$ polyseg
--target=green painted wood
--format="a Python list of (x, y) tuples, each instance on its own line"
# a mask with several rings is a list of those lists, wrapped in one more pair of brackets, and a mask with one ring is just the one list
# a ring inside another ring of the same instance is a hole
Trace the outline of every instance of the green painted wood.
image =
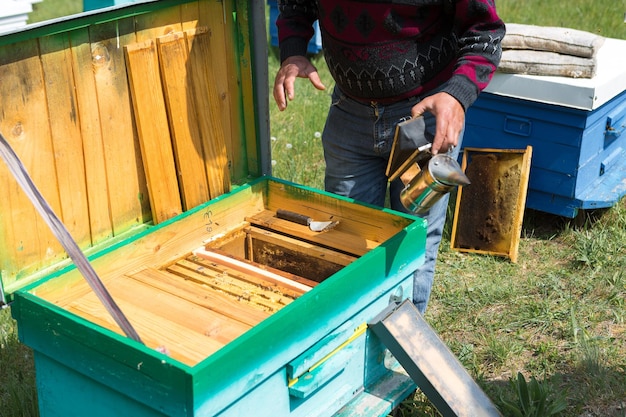
[[(72, 368), (66, 366), (48, 356), (35, 352), (34, 356), (37, 373), (37, 393), (40, 412), (40, 417), (57, 417), (80, 416), (101, 417), (122, 416), (145, 417), (164, 417), (168, 415), (122, 394), (118, 391), (99, 382)], [(177, 413), (178, 417), (185, 414)], [(72, 393), (71, 397), (68, 393)]]

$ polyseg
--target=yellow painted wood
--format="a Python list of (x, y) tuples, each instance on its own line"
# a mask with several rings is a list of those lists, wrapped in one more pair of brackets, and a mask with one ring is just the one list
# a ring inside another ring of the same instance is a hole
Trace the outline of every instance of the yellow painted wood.
[(41, 38), (39, 42), (46, 94), (58, 187), (61, 205), (61, 211), (57, 214), (76, 242), (83, 248), (91, 245), (89, 214), (83, 148), (75, 88), (67, 88), (74, 83), (74, 72), (72, 64), (72, 53), (69, 40), (66, 34), (60, 34)]
[(154, 40), (128, 45), (125, 48), (135, 118), (140, 142), (144, 168), (148, 184), (154, 223), (159, 223), (181, 213), (182, 209), (168, 122), (161, 84), (156, 46)]
[(193, 101), (193, 86), (191, 82), (191, 71), (185, 37), (182, 31), (157, 38), (157, 43), (163, 88), (177, 169), (182, 200), (185, 211), (209, 200), (209, 189), (207, 184), (205, 162), (203, 151), (203, 145), (198, 125), (197, 113)]
[(203, 151), (210, 194), (212, 199), (230, 190), (230, 174), (228, 166), (228, 160), (224, 130), (220, 113), (220, 101), (213, 70), (216, 66), (214, 56), (211, 56), (210, 35), (206, 26), (185, 32), (189, 51), (189, 72), (192, 82), (192, 97), (202, 139)]
[(100, 123), (106, 166), (106, 175), (109, 188), (110, 217), (113, 221), (113, 230), (115, 235), (122, 233), (136, 225), (146, 223), (151, 217), (150, 204), (139, 141), (134, 126), (132, 108), (127, 77), (123, 47), (127, 44), (135, 42), (134, 21), (130, 18), (89, 26), (92, 64), (91, 69), (95, 80), (97, 101), (100, 114)]
[[(55, 169), (54, 154), (52, 144), (43, 76), (36, 40), (17, 43), (10, 48), (0, 48), (0, 95), (1, 99), (0, 130), (23, 163), (35, 184), (55, 212), (60, 213), (61, 209)], [(29, 200), (23, 192), (4, 163), (0, 163), (0, 269), (3, 273), (3, 280), (8, 287), (12, 284), (18, 272), (31, 273), (48, 264), (65, 257), (65, 253)]]
[(80, 29), (69, 33), (72, 58), (71, 60), (76, 104), (76, 113), (82, 138), (88, 207), (91, 237), (92, 244), (97, 244), (112, 236), (113, 232), (112, 223), (109, 208), (109, 186), (106, 174), (106, 162), (97, 97), (96, 85), (93, 71), (87, 71), (83, 69), (92, 67), (92, 57), (88, 29)]

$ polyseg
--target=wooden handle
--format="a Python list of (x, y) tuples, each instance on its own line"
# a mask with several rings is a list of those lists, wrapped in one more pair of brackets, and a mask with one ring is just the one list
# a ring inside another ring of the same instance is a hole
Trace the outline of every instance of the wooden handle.
[(278, 209), (276, 212), (276, 217), (280, 219), (286, 220), (307, 226), (310, 225), (312, 219), (308, 216), (293, 212), (288, 210)]

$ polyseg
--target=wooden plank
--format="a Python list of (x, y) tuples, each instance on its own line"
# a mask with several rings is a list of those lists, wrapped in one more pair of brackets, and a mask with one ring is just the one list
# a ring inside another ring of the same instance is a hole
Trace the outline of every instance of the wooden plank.
[(61, 205), (61, 211), (57, 214), (80, 247), (87, 247), (91, 244), (89, 215), (82, 138), (79, 124), (80, 120), (77, 112), (72, 53), (69, 40), (66, 34), (59, 34), (40, 38), (40, 50), (46, 93), (48, 113), (53, 144), (56, 173)]
[[(117, 327), (116, 323), (104, 316), (99, 315), (100, 311), (95, 302), (91, 302), (88, 306), (87, 303), (83, 303), (79, 306), (68, 306), (66, 310), (96, 325), (120, 334), (124, 333)], [(160, 344), (163, 342), (163, 338), (145, 332), (141, 336), (142, 342), (147, 346), (163, 353), (163, 349)], [(178, 351), (173, 351), (167, 355), (183, 363), (192, 365), (203, 359), (197, 355), (191, 356), (185, 355)]]
[(135, 22), (136, 42), (144, 42), (173, 33), (182, 31), (181, 18), (181, 10), (180, 5), (175, 5), (170, 7), (152, 11), (152, 12), (138, 15), (134, 17)]
[(134, 273), (129, 276), (133, 279), (137, 280), (166, 292), (173, 294), (188, 301), (240, 322), (249, 326), (254, 326), (269, 316), (269, 313), (258, 309), (248, 308), (243, 304), (232, 299), (203, 285), (199, 285), (191, 280), (183, 279), (179, 276), (170, 273), (166, 271), (149, 268), (145, 268), (138, 273)]
[(92, 69), (96, 87), (96, 95), (100, 116), (101, 130), (105, 156), (110, 208), (114, 234), (118, 235), (136, 225), (146, 223), (151, 217), (149, 199), (140, 147), (133, 121), (133, 114), (127, 78), (123, 46), (129, 43), (135, 42), (134, 20), (130, 18), (89, 26), (92, 61)]
[(250, 223), (268, 229), (306, 240), (357, 256), (363, 255), (373, 248), (377, 247), (380, 243), (364, 238), (358, 234), (348, 233), (341, 230), (341, 223), (335, 228), (327, 232), (317, 232), (311, 231), (309, 227), (285, 220), (280, 219), (275, 216), (275, 212), (267, 210), (253, 216), (246, 218)]
[[(0, 97), (2, 97), (2, 110), (0, 114), (0, 130), (22, 161), (34, 182), (55, 212), (60, 212), (60, 203), (57, 185), (53, 151), (47, 113), (46, 98), (37, 40), (30, 40), (0, 48)], [(3, 272), (3, 280), (8, 287), (15, 279), (18, 273), (25, 275), (66, 256), (62, 248), (4, 164), (0, 162), (0, 248), (0, 268)]]
[(161, 84), (157, 52), (154, 40), (141, 43), (130, 44), (125, 47), (134, 111), (148, 187), (154, 222), (159, 223), (181, 213), (182, 208), (167, 117)]
[[(294, 299), (305, 293), (307, 287), (313, 287), (317, 285), (317, 282), (283, 271), (281, 271), (266, 265), (260, 265), (264, 269), (285, 278), (283, 279), (272, 279), (272, 275), (263, 277), (251, 274), (247, 274), (222, 264), (197, 256), (192, 256), (187, 258), (188, 261), (192, 262), (200, 267), (217, 270), (235, 276), (239, 279), (262, 287), (270, 289), (274, 292), (278, 292)], [(226, 252), (222, 250), (217, 251), (211, 248), (210, 250), (219, 253), (227, 253), (233, 257), (237, 258), (237, 255), (230, 252)], [(305, 287), (291, 285), (290, 281), (305, 285)], [(256, 262), (252, 265), (258, 265)]]
[(77, 116), (80, 123), (80, 128), (83, 146), (84, 162), (91, 237), (92, 244), (97, 244), (112, 236), (113, 230), (109, 208), (109, 192), (106, 171), (105, 155), (98, 103), (94, 99), (97, 95), (95, 80), (93, 71), (85, 71), (84, 68), (91, 68), (92, 64), (91, 48), (89, 42), (89, 33), (87, 29), (79, 29), (69, 33), (71, 48), (73, 72), (75, 88)]
[(193, 1), (195, 2), (190, 2), (180, 5), (181, 11), (181, 20), (182, 30), (184, 31), (198, 27), (200, 18), (198, 1)]
[(188, 52), (183, 32), (179, 32), (157, 38), (157, 45), (164, 93), (178, 175), (183, 206), (185, 211), (209, 200), (209, 191), (203, 153), (203, 145), (198, 125), (199, 123), (193, 101), (193, 86), (190, 81), (190, 71), (188, 59)]
[(342, 232), (351, 233), (371, 241), (381, 243), (386, 241), (405, 227), (416, 221), (423, 221), (409, 215), (400, 216), (385, 210), (374, 210), (370, 207), (352, 202), (344, 199), (335, 199), (329, 204), (328, 197), (310, 188), (300, 188), (286, 187), (278, 182), (268, 182), (269, 189), (268, 193), (273, 197), (268, 200), (267, 209), (274, 211), (278, 209), (284, 209), (307, 215), (316, 220), (339, 220), (340, 224), (336, 229)]
[(245, 151), (241, 121), (243, 117), (238, 105), (238, 97), (236, 93), (239, 89), (232, 59), (236, 56), (234, 49), (234, 33), (232, 25), (232, 10), (227, 10), (227, 2), (216, 0), (199, 0), (199, 26), (208, 27), (211, 38), (209, 59), (219, 61), (220, 65), (211, 65), (213, 72), (220, 111), (221, 118), (228, 158), (231, 177), (239, 179), (247, 178), (249, 172), (246, 164)]
[[(259, 150), (257, 142), (258, 135), (255, 119), (245, 115), (253, 114), (257, 111), (256, 107), (254, 82), (252, 48), (253, 37), (250, 31), (249, 11), (250, 6), (246, 0), (237, 0), (233, 2), (228, 2), (236, 16), (234, 21), (229, 21), (232, 26), (232, 33), (237, 33), (236, 37), (230, 34), (230, 38), (237, 39), (236, 43), (227, 45), (227, 53), (229, 57), (229, 62), (236, 63), (234, 71), (238, 76), (236, 87), (241, 95), (241, 121), (243, 130), (241, 138), (246, 142), (241, 146), (245, 151), (245, 159), (248, 165), (249, 175), (259, 176), (263, 174), (259, 165)], [(233, 16), (233, 12), (228, 15)]]
[(201, 136), (208, 183), (211, 198), (214, 198), (230, 190), (230, 176), (224, 129), (220, 115), (220, 102), (212, 69), (219, 66), (211, 58), (210, 35), (206, 27), (202, 27), (185, 32), (189, 51), (189, 66), (192, 89), (192, 97)]

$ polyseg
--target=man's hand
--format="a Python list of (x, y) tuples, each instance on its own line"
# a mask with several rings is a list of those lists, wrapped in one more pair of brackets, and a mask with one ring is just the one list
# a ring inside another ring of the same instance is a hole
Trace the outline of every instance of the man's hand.
[(427, 97), (422, 100), (412, 108), (412, 116), (417, 117), (428, 111), (434, 115), (436, 119), (436, 132), (431, 149), (432, 155), (442, 152), (446, 152), (451, 148), (457, 146), (460, 134), (464, 126), (465, 114), (463, 107), (454, 97), (445, 92), (441, 92)]
[(285, 59), (277, 73), (273, 90), (273, 95), (280, 111), (286, 110), (287, 104), (287, 100), (292, 101), (295, 95), (295, 78), (308, 78), (313, 85), (319, 90), (325, 90), (325, 86), (321, 81), (317, 70), (305, 56), (293, 56)]

